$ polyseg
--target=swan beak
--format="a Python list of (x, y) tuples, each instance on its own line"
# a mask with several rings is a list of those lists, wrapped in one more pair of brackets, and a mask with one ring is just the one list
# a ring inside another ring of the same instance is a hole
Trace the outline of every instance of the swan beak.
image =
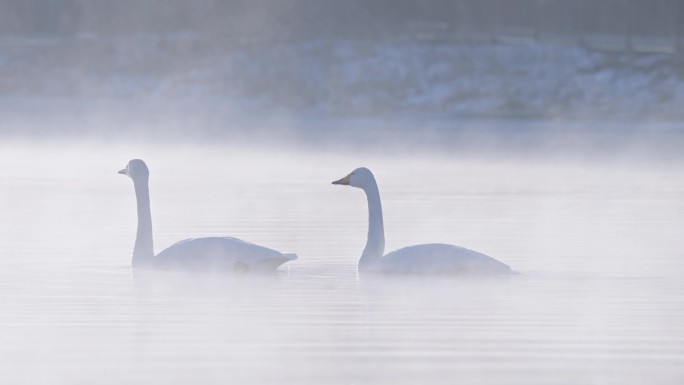
[(121, 169), (123, 170), (118, 171), (118, 175), (119, 174), (127, 175), (127, 170), (125, 169)]
[(350, 179), (352, 174), (349, 174), (343, 178), (336, 181), (333, 181), (332, 184), (339, 185), (349, 185)]

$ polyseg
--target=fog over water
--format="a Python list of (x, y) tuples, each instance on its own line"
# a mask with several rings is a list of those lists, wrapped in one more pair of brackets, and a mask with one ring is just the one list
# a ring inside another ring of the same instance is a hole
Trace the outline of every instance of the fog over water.
[[(370, 152), (294, 151), (289, 149), (183, 145), (23, 143), (2, 146), (3, 170), (0, 284), (3, 376), (17, 383), (130, 382), (210, 382), (279, 383), (290, 382), (367, 383), (379, 381), (452, 383), (455, 378), (482, 383), (570, 383), (596, 381), (603, 383), (678, 383), (682, 376), (681, 362), (684, 351), (680, 233), (683, 223), (681, 164), (580, 161), (489, 160), (455, 155), (380, 155)], [(115, 173), (128, 159), (143, 153), (149, 166), (155, 244), (157, 251), (186, 236), (230, 235), (285, 251), (296, 251), (301, 259), (283, 266), (277, 274), (263, 276), (131, 271), (130, 258), (135, 232), (134, 194), (129, 179)], [(487, 253), (514, 267), (521, 275), (489, 279), (461, 277), (357, 276), (356, 264), (365, 241), (367, 216), (363, 192), (329, 184), (361, 163), (373, 169), (380, 185), (385, 214), (387, 250), (423, 242), (450, 242)]]
[[(0, 384), (292, 384), (579, 384), (681, 384), (684, 380), (684, 132), (681, 110), (684, 93), (677, 1), (634, 2), (616, 12), (612, 1), (593, 6), (585, 2), (486, 2), (432, 0), (420, 8), (406, 2), (259, 1), (146, 2), (145, 8), (126, 1), (35, 0), (0, 4)], [(270, 274), (133, 270), (130, 258), (136, 235), (136, 197), (130, 179), (116, 173), (137, 157), (148, 163), (155, 252), (190, 237), (230, 236), (300, 256)], [(361, 189), (330, 184), (362, 165), (372, 170), (378, 182), (384, 215), (386, 253), (408, 245), (442, 242), (477, 250), (511, 266), (518, 273), (502, 277), (360, 274), (356, 269), (368, 232), (368, 203)]]

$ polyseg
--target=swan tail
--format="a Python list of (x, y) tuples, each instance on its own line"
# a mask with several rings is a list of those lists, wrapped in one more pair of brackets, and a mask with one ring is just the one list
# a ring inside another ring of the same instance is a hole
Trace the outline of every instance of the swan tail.
[(273, 271), (278, 269), (278, 267), (290, 261), (286, 255), (282, 257), (270, 258), (261, 260), (250, 266), (253, 270), (258, 271)]
[(290, 260), (294, 260), (298, 259), (298, 255), (295, 253), (282, 253), (283, 257), (284, 257)]

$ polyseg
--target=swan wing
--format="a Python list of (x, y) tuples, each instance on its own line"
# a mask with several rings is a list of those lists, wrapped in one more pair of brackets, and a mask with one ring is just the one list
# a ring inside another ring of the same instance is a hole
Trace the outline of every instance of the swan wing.
[(422, 244), (403, 248), (388, 253), (372, 266), (372, 270), (391, 273), (422, 273), (445, 274), (511, 274), (511, 267), (493, 258), (481, 253), (458, 246), (447, 244)]
[(155, 266), (163, 268), (181, 268), (191, 270), (273, 270), (284, 263), (298, 258), (296, 254), (290, 253), (284, 253), (235, 238), (229, 237), (207, 237), (203, 238), (193, 238), (180, 241), (170, 246), (158, 254), (154, 259)]

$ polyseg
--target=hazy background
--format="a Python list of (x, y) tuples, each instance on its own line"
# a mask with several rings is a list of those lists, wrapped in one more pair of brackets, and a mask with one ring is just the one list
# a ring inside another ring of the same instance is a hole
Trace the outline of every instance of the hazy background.
[(576, 137), (610, 134), (629, 135), (638, 132), (676, 131), (678, 141), (684, 101), (683, 8), (682, 1), (500, 1), (318, 1), (296, 0), (268, 1), (157, 1), (3, 0), (0, 4), (0, 131), (4, 136), (32, 132), (41, 136), (116, 137), (122, 134), (160, 139), (236, 140), (245, 136), (281, 140), (292, 139), (297, 144), (347, 141), (361, 135), (368, 142), (377, 131), (389, 142), (437, 136), (435, 143), (452, 143), (484, 134), (508, 140), (523, 131), (546, 136), (550, 133), (570, 133)]

